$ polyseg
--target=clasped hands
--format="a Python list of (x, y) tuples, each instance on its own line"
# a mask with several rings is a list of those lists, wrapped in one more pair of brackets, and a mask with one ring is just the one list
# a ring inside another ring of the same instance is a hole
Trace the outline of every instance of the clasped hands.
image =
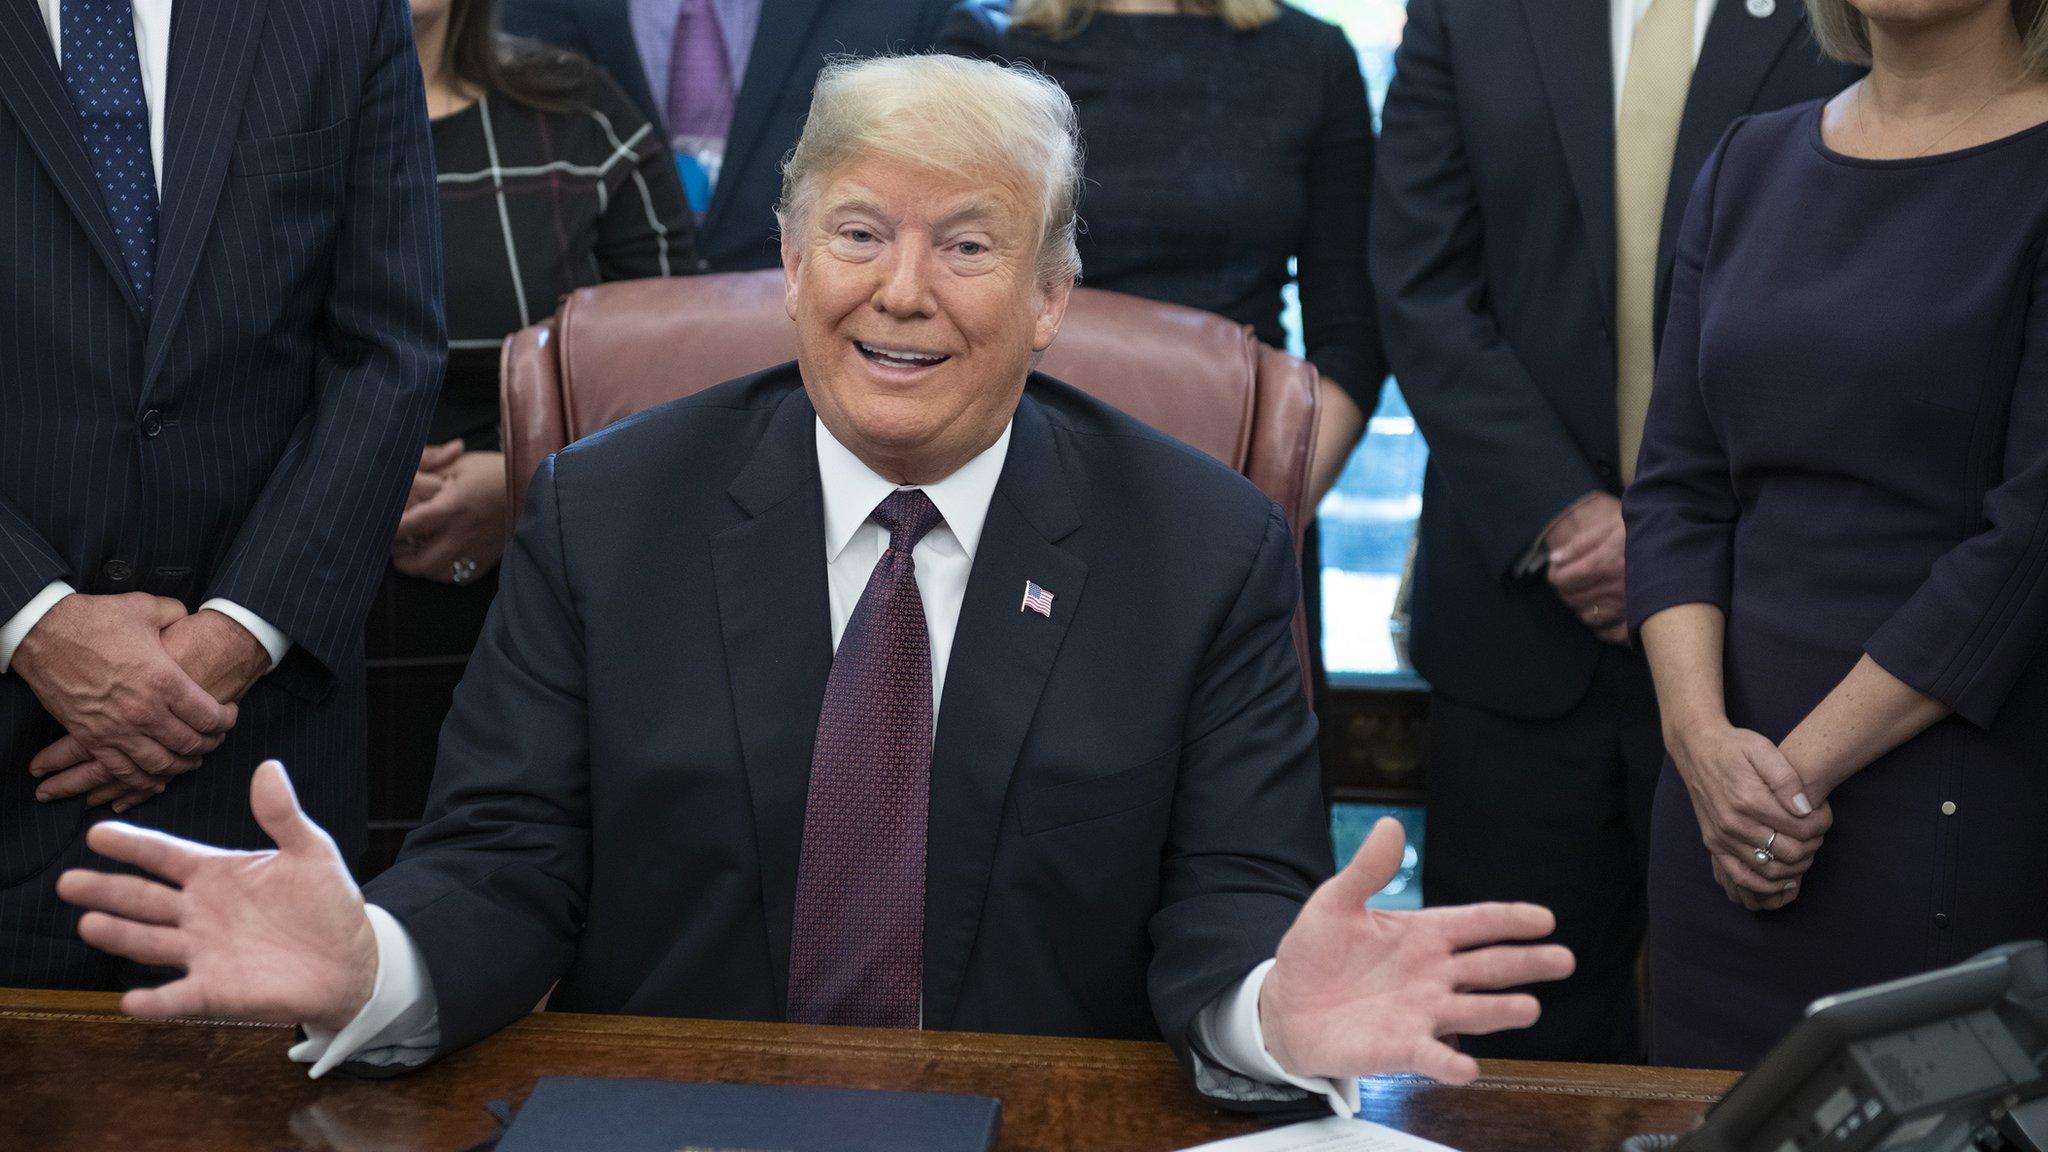
[(1601, 641), (1621, 647), (1630, 644), (1626, 619), (1624, 570), (1626, 533), (1620, 499), (1603, 491), (1588, 494), (1572, 505), (1546, 530), (1542, 543), (1547, 551), (1546, 579), (1558, 596)]
[(1794, 901), (1832, 822), (1832, 812), (1823, 795), (1817, 803), (1808, 793), (1819, 795), (1793, 766), (1779, 746), (1758, 732), (1735, 727), (1723, 717), (1689, 726), (1667, 726), (1666, 745), (1687, 788), (1716, 879), (1731, 900), (1752, 911), (1774, 911)]
[(236, 701), (271, 667), (268, 653), (248, 630), (224, 614), (206, 609), (190, 615), (178, 601), (141, 593), (100, 596), (73, 593), (58, 601), (22, 639), (11, 665), (67, 733), (30, 760), (29, 773), (40, 780), (36, 798), (48, 802), (85, 794), (88, 805), (113, 804), (121, 812), (163, 791), (169, 780), (200, 765), (200, 758), (218, 747), (237, 719)]
[[(122, 1009), (143, 1017), (204, 1016), (305, 1024), (340, 1032), (364, 1008), (374, 989), (379, 956), (363, 899), (331, 839), (300, 810), (283, 766), (270, 760), (251, 779), (251, 809), (278, 848), (268, 851), (226, 851), (108, 820), (87, 833), (92, 850), (145, 872), (131, 876), (72, 869), (57, 880), (60, 897), (87, 910), (78, 924), (84, 940), (103, 950), (147, 964), (182, 967), (186, 975), (161, 987), (127, 992)], [(1552, 913), (1531, 904), (1488, 904), (1397, 912), (1369, 909), (1365, 901), (1396, 874), (1404, 849), (1399, 823), (1382, 819), (1348, 868), (1315, 890), (1280, 943), (1260, 994), (1259, 1013), (1267, 1049), (1284, 1068), (1298, 1076), (1336, 1078), (1411, 1071), (1459, 1084), (1477, 1078), (1478, 1065), (1444, 1038), (1527, 1026), (1538, 1017), (1538, 1003), (1530, 994), (1500, 990), (1568, 976), (1574, 963), (1570, 950), (1555, 944), (1528, 944), (1554, 931)]]
[(402, 574), (444, 583), (464, 583), (498, 566), (505, 544), (506, 464), (502, 452), (468, 451), (462, 439), (425, 447), (394, 538), (392, 564)]

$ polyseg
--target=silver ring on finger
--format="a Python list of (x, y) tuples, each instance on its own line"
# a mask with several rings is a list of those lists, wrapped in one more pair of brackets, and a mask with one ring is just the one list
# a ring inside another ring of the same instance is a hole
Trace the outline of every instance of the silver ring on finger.
[(1752, 854), (1757, 864), (1765, 864), (1775, 861), (1776, 858), (1771, 849), (1775, 842), (1777, 833), (1772, 830), (1764, 845), (1753, 850)]

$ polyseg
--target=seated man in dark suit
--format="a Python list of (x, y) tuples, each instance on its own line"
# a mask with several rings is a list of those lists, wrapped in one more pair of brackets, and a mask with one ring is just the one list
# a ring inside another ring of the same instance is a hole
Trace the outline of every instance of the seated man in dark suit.
[(1208, 1095), (1242, 1106), (1282, 1105), (1320, 1094), (1355, 1107), (1355, 1075), (1403, 1068), (1461, 1081), (1478, 1069), (1438, 1037), (1528, 1025), (1535, 999), (1490, 991), (1566, 974), (1572, 957), (1558, 945), (1501, 944), (1548, 934), (1550, 913), (1526, 904), (1387, 914), (1364, 907), (1401, 856), (1398, 825), (1384, 823), (1346, 872), (1330, 880), (1313, 730), (1289, 629), (1300, 589), (1283, 515), (1245, 479), (1031, 368), (1056, 334), (1079, 264), (1072, 245), (1079, 151), (1071, 104), (1037, 74), (943, 56), (839, 64), (823, 74), (781, 203), (788, 308), (799, 329), (800, 360), (650, 411), (561, 451), (536, 476), (491, 617), (443, 733), (432, 805), (397, 865), (360, 895), (274, 765), (252, 787), (252, 805), (279, 851), (234, 855), (110, 823), (93, 846), (175, 883), (73, 871), (59, 883), (90, 943), (188, 976), (123, 1001), (136, 1014), (241, 1016), (306, 1024), (298, 1059), (386, 1068), (416, 1064), (491, 1034), (549, 993), (559, 1009), (1168, 1040)]

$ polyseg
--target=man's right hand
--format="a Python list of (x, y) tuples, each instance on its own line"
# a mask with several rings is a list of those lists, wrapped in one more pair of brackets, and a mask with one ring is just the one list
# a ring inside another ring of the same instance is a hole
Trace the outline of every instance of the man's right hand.
[(80, 936), (97, 948), (145, 964), (183, 967), (187, 975), (159, 988), (129, 991), (122, 999), (123, 1010), (141, 1017), (196, 1016), (307, 1024), (339, 1032), (361, 1011), (373, 992), (379, 959), (374, 935), (361, 895), (331, 837), (303, 814), (281, 763), (266, 760), (251, 780), (251, 808), (259, 824), (279, 847), (270, 851), (226, 851), (110, 820), (92, 827), (87, 842), (94, 851), (167, 880), (70, 869), (57, 879), (59, 897), (88, 910), (79, 923)]
[(90, 754), (130, 788), (155, 788), (152, 777), (196, 764), (197, 758), (216, 748), (237, 717), (235, 706), (216, 701), (178, 665), (163, 643), (161, 631), (186, 615), (178, 601), (139, 593), (108, 596), (69, 595), (58, 601), (22, 639), (10, 667), (24, 678), (41, 703)]
[(1594, 492), (1573, 505), (1548, 529), (1543, 543), (1548, 550), (1546, 578), (1564, 603), (1604, 642), (1627, 645), (1624, 568), (1626, 534), (1621, 501), (1607, 492)]

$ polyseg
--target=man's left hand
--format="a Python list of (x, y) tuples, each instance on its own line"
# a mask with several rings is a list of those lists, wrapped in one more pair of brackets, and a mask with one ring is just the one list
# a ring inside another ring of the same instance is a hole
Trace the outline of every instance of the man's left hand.
[[(162, 642), (174, 661), (207, 692), (223, 703), (238, 701), (271, 666), (270, 655), (248, 630), (226, 615), (208, 608), (178, 620), (162, 631)], [(109, 768), (92, 758), (74, 737), (67, 735), (39, 753), (30, 763), (31, 774), (46, 776), (38, 790), (54, 801), (86, 793), (88, 806), (111, 803), (120, 813), (163, 791), (166, 782), (186, 770), (174, 765), (172, 770), (155, 777), (153, 787), (134, 787), (117, 780)]]
[(1313, 893), (1280, 943), (1260, 993), (1260, 1019), (1267, 1050), (1288, 1072), (1305, 1077), (1341, 1078), (1410, 1071), (1453, 1084), (1469, 1083), (1479, 1075), (1477, 1061), (1445, 1044), (1443, 1037), (1527, 1027), (1539, 1017), (1535, 996), (1498, 990), (1567, 977), (1575, 967), (1572, 953), (1562, 945), (1504, 943), (1540, 939), (1556, 928), (1553, 913), (1535, 904), (1497, 903), (1391, 912), (1369, 909), (1365, 902), (1398, 872), (1405, 846), (1399, 822), (1382, 818), (1348, 867)]
[(1590, 495), (1568, 510), (1545, 536), (1548, 553), (1547, 579), (1558, 596), (1602, 641), (1620, 646), (1629, 644), (1625, 615), (1625, 570), (1626, 530), (1620, 499), (1601, 491)]

